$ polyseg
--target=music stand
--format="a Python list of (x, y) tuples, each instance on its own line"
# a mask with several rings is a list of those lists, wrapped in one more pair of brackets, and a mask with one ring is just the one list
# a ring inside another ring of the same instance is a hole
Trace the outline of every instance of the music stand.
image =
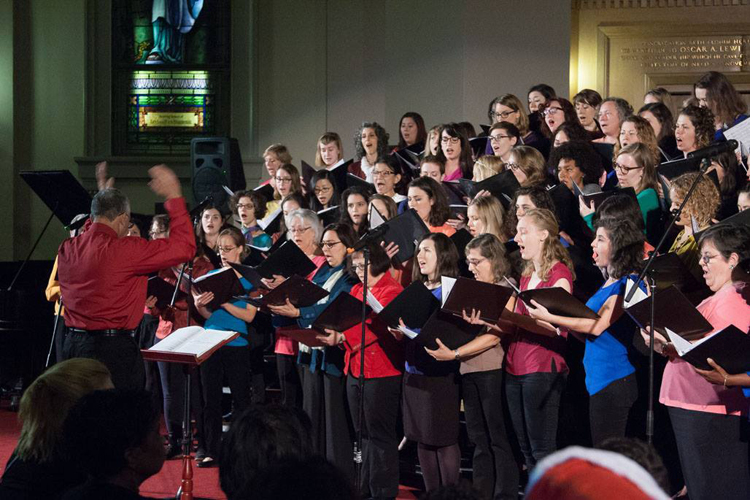
[(147, 349), (140, 349), (144, 360), (181, 364), (186, 375), (184, 392), (185, 396), (184, 403), (182, 447), (183, 451), (183, 465), (181, 485), (175, 497), (181, 500), (193, 500), (193, 492), (192, 447), (192, 427), (190, 423), (191, 393), (192, 373), (197, 367), (208, 359), (218, 349), (237, 338), (240, 334), (235, 332), (233, 336), (216, 340), (208, 351), (200, 356), (187, 352), (181, 352), (177, 350), (169, 352)]

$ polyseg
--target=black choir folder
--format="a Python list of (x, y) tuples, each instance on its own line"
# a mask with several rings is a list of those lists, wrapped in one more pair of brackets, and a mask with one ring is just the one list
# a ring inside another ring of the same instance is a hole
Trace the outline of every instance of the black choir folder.
[(735, 326), (730, 324), (728, 327), (716, 333), (692, 343), (668, 328), (666, 332), (681, 358), (700, 369), (711, 370), (710, 366), (705, 359), (710, 358), (730, 374), (736, 374), (750, 371), (750, 336)]
[(500, 201), (506, 210), (510, 207), (510, 204), (516, 192), (521, 187), (511, 170), (505, 170), (505, 171), (478, 182), (467, 179), (459, 179), (458, 182), (461, 189), (468, 197), (474, 198), (479, 191), (486, 190)]
[(379, 318), (390, 327), (398, 328), (400, 318), (407, 327), (416, 328), (421, 328), (427, 321), (434, 312), (440, 308), (440, 302), (424, 284), (420, 281), (414, 281), (408, 286), (395, 298), (378, 312)]
[(382, 224), (387, 228), (383, 238), (386, 243), (394, 243), (399, 246), (399, 251), (394, 258), (399, 262), (404, 262), (412, 258), (415, 252), (416, 243), (425, 235), (430, 232), (425, 224), (418, 215), (414, 209), (409, 209)]
[(262, 277), (271, 279), (275, 275), (280, 275), (286, 278), (296, 274), (302, 276), (306, 276), (315, 271), (316, 267), (314, 263), (305, 255), (293, 241), (286, 241), (282, 245), (255, 268)]
[[(673, 284), (667, 288), (656, 292), (655, 311), (655, 330), (665, 335), (667, 327), (687, 340), (699, 339), (706, 333), (712, 330), (712, 326), (681, 292)], [(640, 289), (633, 298), (630, 304), (626, 304), (625, 312), (630, 315), (640, 328), (646, 328), (650, 324), (651, 314), (651, 305), (654, 295), (646, 297)], [(632, 282), (628, 282), (628, 289), (632, 286)]]
[(410, 329), (403, 329), (399, 328), (403, 333), (423, 346), (433, 350), (439, 348), (435, 339), (440, 339), (442, 343), (450, 349), (456, 349), (475, 338), (484, 328), (482, 325), (473, 325), (454, 315), (441, 310), (436, 310), (426, 323), (421, 327), (421, 331), (418, 333)]
[[(159, 309), (164, 309), (170, 305), (175, 291), (175, 286), (167, 282), (163, 279), (157, 276), (155, 276), (148, 279), (147, 296), (153, 296), (157, 298), (156, 307)], [(175, 298), (175, 302), (183, 299), (186, 297), (186, 293), (179, 289)]]
[(534, 307), (531, 303), (532, 300), (547, 308), (550, 313), (560, 316), (578, 318), (599, 319), (598, 314), (561, 287), (552, 287), (548, 288), (534, 289), (523, 291), (518, 294), (518, 298), (528, 306)]
[(238, 272), (252, 285), (253, 289), (263, 289), (267, 288), (263, 282), (261, 281), (262, 277), (255, 268), (247, 265), (234, 263), (230, 263), (230, 266)]
[[(346, 292), (342, 292), (332, 301), (327, 306), (313, 323), (312, 328), (318, 332), (325, 332), (326, 329), (342, 332), (352, 327), (361, 323), (362, 317), (362, 302), (353, 296)], [(370, 307), (366, 307), (367, 315), (371, 311)]]
[(238, 332), (205, 329), (198, 326), (188, 326), (175, 331), (149, 349), (142, 349), (141, 352), (144, 359), (150, 361), (160, 361), (198, 365), (207, 359), (219, 348), (240, 336)]
[(297, 275), (292, 275), (275, 288), (256, 298), (245, 296), (236, 297), (247, 302), (269, 313), (268, 306), (273, 305), (284, 305), (288, 299), (290, 303), (296, 307), (308, 307), (316, 303), (320, 300), (328, 296), (329, 292), (308, 280)]
[(232, 267), (228, 267), (192, 280), (192, 286), (200, 293), (213, 292), (215, 298), (206, 306), (210, 310), (216, 310), (223, 304), (232, 300), (235, 296), (244, 294), (244, 290)]
[(461, 277), (457, 278), (442, 277), (442, 291), (443, 301), (442, 310), (460, 317), (463, 310), (469, 316), (473, 309), (480, 312), (480, 319), (495, 324), (499, 319), (508, 301), (515, 292), (512, 288)]

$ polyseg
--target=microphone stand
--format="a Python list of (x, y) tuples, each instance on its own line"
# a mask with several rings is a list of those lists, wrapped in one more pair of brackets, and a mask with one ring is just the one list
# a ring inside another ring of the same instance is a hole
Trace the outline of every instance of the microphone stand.
[[(59, 305), (58, 309), (55, 315), (55, 319), (53, 327), (53, 331), (51, 341), (46, 360), (45, 369), (50, 367), (50, 363), (51, 355), (53, 350), (55, 346), (55, 341), (59, 324), (59, 321), (61, 317), (63, 305), (62, 296), (60, 296), (59, 300), (58, 298)], [(56, 362), (60, 362), (61, 360), (57, 358)]]
[(358, 488), (361, 488), (363, 472), (362, 461), (363, 463), (362, 450), (362, 439), (364, 419), (364, 405), (365, 365), (366, 321), (367, 311), (368, 278), (369, 256), (369, 248), (365, 245), (362, 249), (364, 260), (362, 312), (361, 333), (360, 354), (361, 362), (358, 383), (359, 396), (358, 421), (358, 428), (354, 448), (354, 461), (356, 465), (357, 479)]
[(648, 405), (646, 427), (647, 443), (652, 443), (654, 432), (654, 335), (656, 292), (657, 294), (655, 278), (649, 274), (654, 260), (663, 246), (673, 226), (680, 217), (685, 206), (701, 179), (708, 169), (711, 163), (707, 156), (702, 160), (698, 174), (689, 189), (682, 203), (673, 215), (671, 220), (665, 231), (638, 277), (630, 291), (625, 295), (624, 302), (629, 303), (641, 283), (647, 275), (650, 277), (651, 293), (652, 298), (650, 323), (649, 328), (649, 370), (648, 393)]

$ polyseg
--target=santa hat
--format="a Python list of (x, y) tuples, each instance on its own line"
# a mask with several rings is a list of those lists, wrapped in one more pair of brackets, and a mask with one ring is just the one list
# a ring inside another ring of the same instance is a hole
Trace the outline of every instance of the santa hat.
[(659, 486), (654, 478), (636, 462), (618, 453), (602, 450), (571, 446), (555, 453), (542, 460), (532, 472), (526, 490), (526, 500), (568, 499), (583, 500), (605, 499), (610, 500), (626, 499), (630, 500), (649, 499), (666, 500), (670, 498)]

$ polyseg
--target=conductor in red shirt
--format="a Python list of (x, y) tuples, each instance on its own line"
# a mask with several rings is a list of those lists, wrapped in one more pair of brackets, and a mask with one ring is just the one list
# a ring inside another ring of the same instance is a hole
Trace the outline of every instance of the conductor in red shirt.
[(146, 297), (148, 274), (191, 260), (195, 256), (196, 246), (191, 223), (182, 194), (180, 183), (174, 172), (163, 164), (149, 169), (151, 190), (167, 200), (164, 205), (171, 219), (170, 238), (151, 240), (126, 236), (130, 220), (130, 206), (128, 198), (109, 182), (94, 196), (91, 207), (92, 224), (81, 236), (65, 240), (60, 247), (58, 268), (61, 292), (65, 305), (65, 320), (70, 329), (63, 348), (63, 357), (67, 359), (78, 357), (94, 358), (104, 363), (110, 371), (113, 383), (117, 388), (142, 389), (145, 381), (144, 364), (133, 335), (143, 315)]

